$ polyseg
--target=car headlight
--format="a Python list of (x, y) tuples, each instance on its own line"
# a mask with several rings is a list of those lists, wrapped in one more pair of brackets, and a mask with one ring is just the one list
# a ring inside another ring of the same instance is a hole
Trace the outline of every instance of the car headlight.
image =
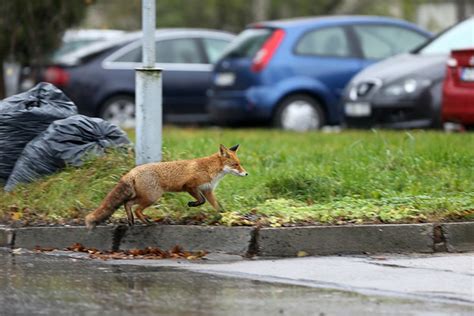
[(413, 78), (410, 78), (388, 85), (382, 90), (385, 95), (394, 97), (407, 95), (411, 95), (423, 88), (431, 84), (430, 80), (425, 79)]

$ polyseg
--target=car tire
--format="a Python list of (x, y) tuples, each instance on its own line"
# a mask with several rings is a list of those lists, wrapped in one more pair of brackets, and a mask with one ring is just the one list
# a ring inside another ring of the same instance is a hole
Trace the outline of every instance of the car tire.
[(101, 108), (100, 117), (122, 128), (135, 128), (135, 100), (132, 96), (128, 95), (118, 95), (106, 100)]
[(430, 107), (431, 117), (431, 121), (430, 128), (435, 129), (439, 129), (443, 128), (442, 115), (442, 90), (443, 92), (442, 82), (435, 84), (431, 89), (431, 102)]
[(314, 98), (305, 94), (296, 94), (287, 97), (280, 102), (274, 116), (274, 126), (286, 130), (300, 131), (315, 130), (319, 129), (325, 125), (326, 119), (321, 104)]
[(435, 129), (441, 129), (443, 128), (443, 124), (440, 110), (433, 110), (433, 112), (431, 120), (430, 128)]

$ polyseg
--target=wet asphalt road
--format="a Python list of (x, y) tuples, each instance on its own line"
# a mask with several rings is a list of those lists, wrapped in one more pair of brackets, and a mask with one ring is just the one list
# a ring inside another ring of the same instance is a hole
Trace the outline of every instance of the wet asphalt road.
[(99, 261), (41, 254), (23, 254), (15, 255), (0, 250), (0, 315), (240, 315), (372, 315), (376, 314), (393, 315), (472, 315), (474, 305), (386, 296), (363, 295), (343, 291), (253, 280), (246, 278), (219, 276), (208, 273), (198, 273), (177, 267), (121, 265)]

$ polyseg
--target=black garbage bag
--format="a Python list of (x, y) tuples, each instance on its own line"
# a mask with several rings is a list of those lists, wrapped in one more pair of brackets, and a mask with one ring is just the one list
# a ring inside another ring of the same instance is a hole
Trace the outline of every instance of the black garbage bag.
[(40, 83), (28, 91), (12, 96), (0, 101), (0, 183), (5, 182), (8, 178), (17, 160), (27, 143), (49, 127), (53, 121), (66, 118), (77, 113), (77, 108), (71, 100), (60, 90), (53, 85), (48, 83)]
[(93, 118), (82, 115), (75, 115), (68, 118), (56, 121), (51, 124), (48, 129), (39, 135), (29, 143), (25, 148), (17, 162), (9, 178), (5, 187), (5, 191), (11, 191), (17, 184), (30, 182), (43, 176), (51, 174), (68, 165), (72, 165), (76, 166), (81, 165), (83, 159), (85, 155), (90, 153), (98, 155), (102, 155), (106, 147), (113, 147), (131, 144), (125, 132), (118, 127), (100, 118)]

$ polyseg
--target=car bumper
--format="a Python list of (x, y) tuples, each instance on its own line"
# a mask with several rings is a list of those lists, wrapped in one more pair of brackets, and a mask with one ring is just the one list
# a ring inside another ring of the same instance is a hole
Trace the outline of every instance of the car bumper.
[(433, 126), (435, 119), (439, 114), (434, 109), (435, 107), (431, 104), (432, 100), (428, 92), (419, 97), (410, 100), (398, 101), (394, 100), (372, 101), (358, 101), (358, 103), (366, 103), (371, 109), (366, 112), (362, 111), (358, 114), (347, 114), (347, 108), (352, 102), (344, 97), (343, 101), (344, 120), (346, 126), (350, 128), (371, 128), (375, 127), (400, 129), (409, 128), (425, 128)]
[(442, 117), (443, 121), (448, 122), (455, 122), (468, 125), (474, 125), (474, 84), (472, 89), (465, 88), (461, 89), (460, 88), (454, 89), (449, 90), (444, 92), (442, 109)]
[(225, 124), (247, 123), (267, 121), (271, 119), (271, 110), (264, 106), (250, 101), (245, 92), (233, 92), (217, 93), (211, 92), (210, 95), (207, 108), (212, 122), (219, 124)]
[(388, 122), (382, 122), (373, 117), (363, 119), (359, 118), (345, 118), (345, 126), (349, 128), (354, 128), (358, 129), (363, 128), (363, 129), (370, 128), (378, 128), (401, 129), (424, 128), (429, 128), (432, 124), (432, 120), (427, 118), (417, 119), (406, 119), (402, 121)]

